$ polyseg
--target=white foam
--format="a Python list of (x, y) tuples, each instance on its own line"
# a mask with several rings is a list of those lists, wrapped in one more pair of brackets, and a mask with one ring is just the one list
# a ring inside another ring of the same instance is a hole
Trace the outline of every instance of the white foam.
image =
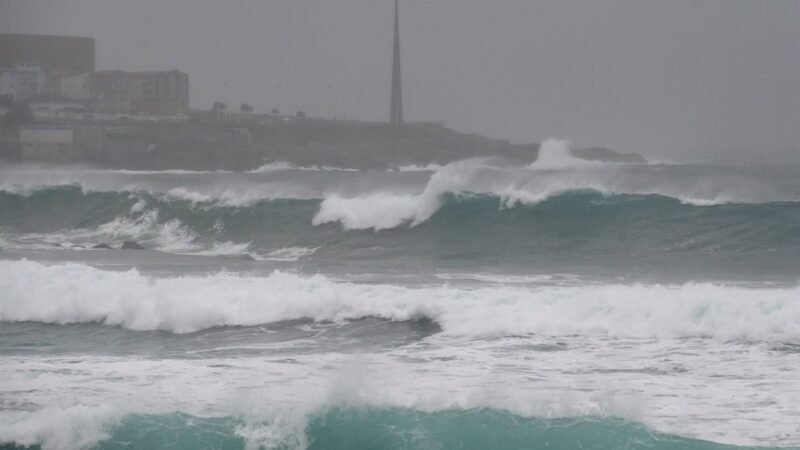
[(202, 189), (181, 187), (171, 188), (163, 195), (154, 194), (166, 201), (176, 199), (190, 202), (196, 207), (248, 207), (262, 201), (266, 201), (282, 199), (318, 199), (321, 195), (308, 189), (291, 184), (284, 184), (267, 182), (262, 184), (227, 185), (207, 187)]
[(544, 282), (552, 283), (561, 280), (567, 281), (574, 280), (575, 276), (569, 275), (507, 275), (484, 273), (444, 273), (435, 275), (436, 278), (449, 281), (470, 280), (484, 283), (503, 284), (540, 284)]
[(203, 203), (210, 203), (216, 200), (216, 198), (209, 195), (182, 187), (178, 187), (169, 190), (166, 196), (178, 199), (188, 201), (196, 205)]
[(566, 140), (548, 139), (541, 143), (537, 160), (528, 167), (532, 169), (543, 170), (551, 170), (574, 169), (603, 167), (602, 163), (580, 159), (573, 156), (570, 152), (570, 141)]
[(469, 183), (475, 172), (487, 166), (488, 159), (472, 159), (449, 164), (431, 176), (423, 192), (419, 194), (397, 194), (389, 192), (378, 192), (347, 198), (334, 193), (323, 200), (319, 211), (313, 219), (314, 226), (339, 221), (346, 229), (373, 229), (377, 231), (394, 228), (406, 224), (416, 226), (428, 220), (441, 206), (443, 194), (450, 192), (457, 193), (468, 189)]
[[(279, 199), (322, 199), (326, 201), (316, 219), (317, 223), (340, 222), (349, 228), (368, 229), (385, 229), (407, 224), (418, 224), (427, 220), (440, 204), (439, 197), (447, 193), (498, 196), (504, 207), (538, 203), (565, 192), (591, 190), (606, 195), (660, 195), (677, 199), (691, 205), (708, 206), (731, 203), (800, 202), (796, 188), (758, 173), (722, 170), (711, 167), (698, 171), (699, 177), (688, 169), (652, 166), (629, 167), (581, 160), (570, 155), (568, 142), (550, 139), (542, 143), (539, 161), (527, 167), (499, 165), (489, 160), (457, 161), (446, 166), (408, 167), (403, 169), (435, 170), (425, 185), (419, 186), (420, 176), (393, 174), (391, 188), (380, 182), (380, 174), (369, 173), (318, 178), (313, 174), (284, 174), (286, 170), (324, 170), (333, 168), (297, 168), (285, 163), (273, 163), (264, 167), (264, 176), (222, 173), (208, 174), (189, 172), (164, 176), (160, 173), (90, 170), (34, 170), (30, 169), (0, 170), (0, 190), (21, 195), (30, 195), (44, 188), (78, 186), (84, 193), (101, 192), (123, 192), (148, 193), (165, 201), (184, 200), (200, 207), (247, 207), (257, 202)], [(308, 177), (314, 182), (301, 182), (303, 177)]]
[(36, 445), (41, 446), (43, 450), (65, 450), (88, 449), (109, 438), (111, 429), (120, 422), (123, 415), (120, 411), (107, 406), (93, 407), (76, 405), (63, 408), (49, 407), (31, 413), (14, 411), (0, 411), (0, 443), (12, 442), (18, 446), (27, 447)]
[(257, 256), (256, 259), (267, 261), (296, 262), (305, 257), (313, 255), (319, 248), (297, 247), (288, 247), (286, 248), (276, 249), (263, 256)]
[(275, 161), (267, 163), (256, 169), (249, 171), (249, 173), (267, 173), (277, 171), (287, 170), (291, 170), (295, 169), (295, 166), (284, 161)]
[[(337, 328), (329, 323), (304, 325), (313, 337), (272, 340), (175, 338), (177, 352), (196, 349), (191, 358), (96, 352), (89, 346), (74, 353), (5, 354), (0, 365), (0, 402), (19, 410), (0, 412), (0, 442), (42, 446), (47, 450), (86, 448), (105, 438), (122, 415), (184, 413), (195, 416), (232, 417), (244, 421), (237, 431), (252, 448), (281, 446), (306, 448), (309, 418), (340, 408), (411, 408), (429, 412), (492, 408), (534, 418), (621, 417), (642, 422), (660, 431), (740, 445), (798, 446), (800, 390), (796, 378), (797, 354), (776, 355), (768, 343), (800, 340), (800, 287), (753, 288), (710, 284), (659, 285), (521, 286), (513, 279), (478, 273), (476, 277), (501, 284), (477, 289), (455, 286), (409, 288), (384, 284), (336, 282), (324, 276), (305, 276), (276, 272), (264, 277), (227, 274), (160, 278), (137, 273), (105, 271), (79, 264), (48, 265), (24, 261), (0, 261), (0, 321), (34, 321), (51, 323), (96, 322), (138, 330), (166, 330), (180, 333), (227, 325), (254, 325), (299, 318), (340, 322), (371, 316), (399, 322), (424, 316), (438, 321), (444, 332), (400, 345), (368, 345), (378, 334), (362, 339), (358, 352), (319, 330)], [(538, 345), (557, 347), (557, 351), (536, 351)]]
[(146, 200), (142, 199), (138, 199), (136, 203), (132, 206), (130, 210), (130, 214), (137, 214), (143, 212), (147, 206), (147, 204)]
[(222, 326), (250, 326), (306, 317), (318, 321), (341, 321), (370, 317), (401, 321), (424, 317), (436, 320), (447, 334), (463, 336), (497, 336), (534, 334), (557, 336), (580, 334), (637, 337), (674, 337), (705, 336), (722, 339), (780, 340), (800, 341), (800, 288), (751, 289), (710, 284), (690, 284), (674, 286), (648, 285), (616, 285), (526, 288), (502, 287), (467, 289), (453, 287), (411, 288), (397, 286), (335, 282), (321, 275), (306, 277), (277, 271), (263, 279), (223, 273), (207, 277), (151, 278), (136, 272), (108, 272), (77, 264), (46, 266), (32, 261), (0, 262), (0, 321), (33, 321), (53, 323), (98, 322), (138, 330), (165, 330), (182, 333)]
[(99, 169), (97, 170), (89, 170), (84, 173), (97, 173), (101, 174), (108, 173), (113, 173), (127, 175), (187, 175), (210, 174), (217, 174), (234, 173), (234, 172), (222, 170), (202, 171), (179, 169), (155, 170), (133, 170), (127, 169), (111, 170)]
[[(14, 385), (29, 390), (37, 399), (62, 404), (29, 411), (0, 411), (0, 443), (11, 442), (19, 446), (41, 445), (44, 450), (87, 450), (108, 439), (124, 418), (131, 415), (161, 415), (179, 412), (197, 417), (227, 417), (242, 420), (234, 432), (248, 443), (247, 448), (308, 448), (307, 430), (310, 419), (333, 411), (366, 411), (371, 408), (405, 408), (434, 413), (439, 411), (497, 409), (528, 417), (551, 418), (615, 417), (636, 418), (638, 405), (634, 400), (610, 393), (595, 393), (568, 397), (525, 393), (524, 399), (512, 397), (510, 388), (501, 388), (491, 379), (483, 386), (454, 385), (453, 373), (447, 377), (448, 383), (439, 378), (415, 373), (414, 366), (398, 364), (389, 358), (379, 358), (371, 362), (335, 355), (315, 354), (309, 358), (297, 355), (302, 364), (283, 364), (261, 358), (242, 358), (187, 360), (126, 360), (121, 358), (87, 357), (77, 377), (74, 370), (64, 370), (65, 361), (49, 358), (20, 361), (15, 369), (0, 369), (5, 374), (17, 377), (38, 369), (47, 372), (47, 381), (58, 383), (67, 388), (49, 385), (39, 377)], [(219, 383), (219, 365), (227, 366), (226, 383)], [(86, 380), (94, 380), (93, 389), (86, 389)], [(436, 374), (443, 375), (438, 367), (431, 365)]]
[(172, 219), (162, 223), (159, 219), (159, 211), (155, 209), (143, 209), (145, 204), (141, 201), (132, 206), (132, 216), (121, 215), (108, 222), (93, 228), (74, 229), (64, 230), (48, 233), (31, 233), (14, 236), (15, 247), (41, 249), (64, 248), (75, 250), (88, 247), (100, 243), (104, 243), (117, 245), (126, 240), (132, 240), (143, 244), (147, 247), (156, 250), (173, 253), (188, 253), (202, 250), (202, 246), (196, 242), (197, 237), (187, 226), (177, 219)]
[(295, 247), (290, 247), (277, 249), (264, 254), (252, 250), (252, 242), (241, 243), (226, 241), (224, 242), (214, 242), (209, 248), (201, 250), (193, 250), (186, 252), (178, 252), (178, 253), (201, 256), (246, 256), (258, 261), (295, 262), (305, 257), (313, 255), (319, 248)]
[(126, 216), (118, 216), (113, 220), (94, 229), (70, 230), (59, 236), (55, 234), (48, 235), (49, 240), (55, 237), (64, 240), (72, 240), (79, 239), (93, 242), (98, 240), (109, 241), (132, 240), (140, 240), (154, 244), (155, 249), (167, 252), (185, 252), (198, 249), (200, 247), (195, 243), (196, 235), (178, 219), (172, 219), (163, 223), (159, 222), (159, 210), (154, 209), (143, 211), (140, 215), (132, 217)]
[(20, 402), (33, 403), (33, 410), (0, 412), (0, 441), (27, 445), (47, 442), (46, 450), (73, 450), (107, 436), (110, 427), (123, 415), (183, 413), (201, 417), (230, 417), (244, 421), (237, 431), (252, 448), (305, 448), (308, 419), (342, 408), (368, 413), (370, 408), (408, 408), (427, 412), (494, 409), (532, 418), (590, 418), (615, 417), (642, 422), (659, 431), (738, 445), (794, 447), (800, 444), (797, 420), (800, 392), (795, 379), (796, 358), (786, 355), (777, 357), (759, 346), (690, 339), (629, 341), (567, 337), (558, 340), (569, 342), (562, 351), (535, 351), (539, 337), (486, 340), (434, 336), (418, 344), (393, 346), (356, 354), (328, 347), (328, 335), (303, 342), (303, 351), (292, 352), (294, 340), (249, 347), (234, 346), (212, 349), (212, 354), (195, 354), (190, 358), (156, 358), (133, 355), (60, 354), (6, 355), (0, 367), (0, 396), (8, 405)]
[(399, 226), (404, 223), (410, 222), (415, 225), (425, 221), (438, 207), (437, 199), (421, 196), (402, 195), (387, 193), (378, 193), (352, 198), (344, 198), (335, 194), (330, 196), (323, 201), (318, 212), (313, 219), (313, 225), (320, 225), (326, 223), (339, 222), (347, 229), (365, 229), (372, 228), (376, 230), (391, 229)]
[(216, 242), (212, 244), (210, 248), (191, 252), (189, 253), (200, 256), (241, 256), (250, 255), (252, 243), (251, 242), (243, 243), (239, 243), (228, 241), (223, 242)]
[(355, 172), (359, 171), (358, 169), (334, 167), (330, 166), (321, 166), (317, 165), (313, 166), (299, 166), (283, 161), (274, 161), (265, 164), (258, 168), (247, 172), (250, 173), (266, 173), (291, 170), (302, 171), (338, 171)]
[(424, 166), (416, 165), (412, 165), (398, 166), (395, 170), (399, 172), (435, 172), (443, 168), (443, 166), (439, 164), (433, 163)]
[(195, 205), (248, 206), (258, 201), (278, 199), (304, 199), (321, 198), (321, 193), (303, 184), (290, 181), (254, 179), (245, 175), (226, 172), (203, 172), (181, 171), (162, 172), (136, 171), (64, 170), (0, 170), (0, 191), (28, 197), (44, 189), (68, 187), (79, 188), (84, 195), (93, 193), (106, 192), (149, 194), (165, 201), (178, 200), (189, 201)]

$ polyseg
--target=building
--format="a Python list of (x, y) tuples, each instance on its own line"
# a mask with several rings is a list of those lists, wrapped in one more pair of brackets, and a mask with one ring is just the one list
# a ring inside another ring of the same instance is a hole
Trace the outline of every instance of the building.
[(59, 93), (62, 97), (74, 100), (83, 101), (89, 101), (92, 97), (92, 73), (86, 73), (78, 75), (62, 77), (60, 80)]
[(130, 97), (130, 79), (127, 73), (120, 71), (99, 71), (92, 74), (90, 80), (90, 98), (93, 109), (101, 112), (120, 115), (124, 114), (127, 115), (132, 113)]
[(170, 115), (189, 114), (189, 75), (173, 69), (172, 71), (150, 72), (142, 72), (133, 74), (134, 85), (133, 106), (136, 111), (152, 114), (163, 115)]
[(45, 76), (38, 63), (30, 63), (20, 62), (10, 67), (0, 68), (0, 96), (9, 98), (14, 101), (24, 101), (39, 95), (43, 92), (45, 83)]
[(66, 78), (95, 71), (95, 42), (93, 38), (18, 34), (0, 34), (0, 95), (6, 95), (10, 92), (14, 100), (24, 100), (43, 93), (50, 95), (64, 96), (62, 89), (62, 81)]
[(95, 42), (94, 38), (16, 34), (0, 34), (0, 97), (7, 97), (15, 101), (26, 101), (41, 94), (87, 102), (99, 112), (116, 115), (146, 114), (151, 115), (186, 115), (189, 111), (189, 75), (176, 70), (147, 72), (95, 71)]
[(43, 95), (29, 100), (30, 109), (35, 119), (42, 120), (85, 120), (93, 116), (92, 112), (88, 109), (86, 103), (81, 101), (67, 98), (48, 95)]
[(11, 69), (6, 69), (0, 68), (0, 97), (6, 102), (12, 102), (17, 98), (16, 75)]
[(44, 74), (61, 74), (74, 75), (95, 72), (95, 42), (94, 38), (16, 34), (0, 34), (0, 67), (12, 67), (21, 62), (37, 62)]
[(104, 71), (92, 73), (90, 84), (92, 106), (99, 112), (121, 115), (138, 114), (161, 115), (184, 115), (189, 113), (189, 75), (173, 69), (172, 71), (143, 72)]

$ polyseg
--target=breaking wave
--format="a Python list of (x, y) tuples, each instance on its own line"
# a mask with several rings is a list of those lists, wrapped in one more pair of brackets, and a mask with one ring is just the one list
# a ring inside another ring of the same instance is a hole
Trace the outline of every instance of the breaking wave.
[[(511, 171), (496, 167), (487, 158), (452, 163), (433, 174), (421, 193), (401, 194), (384, 191), (371, 192), (353, 196), (334, 194), (326, 196), (314, 220), (315, 224), (339, 222), (347, 229), (366, 229), (383, 230), (405, 225), (416, 226), (429, 220), (445, 202), (448, 196), (467, 198), (478, 196), (498, 198), (500, 209), (537, 205), (547, 200), (582, 192), (591, 192), (606, 198), (620, 196), (661, 197), (671, 198), (689, 206), (714, 206), (730, 204), (793, 203), (800, 201), (800, 195), (781, 193), (769, 186), (762, 186), (751, 180), (735, 178), (714, 181), (703, 179), (665, 182), (660, 186), (642, 174), (633, 175), (607, 170), (593, 170), (605, 164), (585, 161), (566, 155), (566, 143), (546, 141), (542, 146), (543, 157), (531, 166), (532, 170)], [(554, 170), (552, 169), (579, 168), (586, 170)], [(549, 173), (538, 173), (542, 169)]]
[(30, 196), (44, 190), (79, 188), (83, 194), (108, 192), (146, 194), (167, 199), (185, 200), (200, 205), (246, 207), (258, 202), (283, 199), (312, 199), (337, 201), (342, 198), (353, 200), (395, 196), (407, 200), (409, 208), (427, 211), (423, 204), (430, 204), (443, 194), (469, 194), (497, 196), (506, 204), (533, 204), (568, 192), (591, 191), (607, 196), (622, 195), (655, 195), (672, 198), (690, 205), (752, 204), (775, 202), (800, 202), (800, 192), (796, 186), (785, 186), (773, 177), (741, 168), (716, 168), (708, 166), (624, 166), (588, 161), (570, 156), (567, 141), (548, 140), (543, 143), (539, 160), (526, 167), (515, 166), (495, 158), (480, 158), (454, 162), (445, 166), (431, 165), (425, 167), (409, 166), (400, 168), (398, 173), (375, 174), (329, 169), (333, 174), (325, 174), (326, 168), (298, 168), (285, 163), (271, 163), (256, 171), (247, 173), (174, 171), (168, 172), (80, 170), (1, 170), (0, 193)]
[(297, 170), (298, 171), (333, 171), (356, 172), (359, 170), (357, 169), (344, 168), (327, 166), (299, 166), (283, 161), (273, 161), (263, 165), (257, 169), (247, 172), (250, 173), (267, 173), (279, 171)]
[[(448, 270), (467, 263), (530, 268), (541, 267), (567, 274), (609, 267), (616, 273), (664, 273), (684, 270), (687, 274), (710, 273), (709, 279), (728, 278), (729, 274), (797, 279), (796, 253), (800, 251), (800, 192), (791, 177), (763, 177), (748, 172), (682, 166), (590, 167), (553, 169), (508, 167), (488, 158), (454, 162), (432, 173), (372, 173), (279, 171), (263, 174), (227, 174), (121, 175), (117, 173), (43, 173), (27, 178), (17, 173), (0, 181), (0, 247), (5, 248), (88, 249), (103, 242), (117, 248), (126, 240), (135, 240), (149, 249), (172, 253), (288, 262), (299, 260), (409, 262), (421, 258), (437, 262)], [(564, 156), (546, 157), (548, 146), (558, 156), (566, 147), (556, 142), (544, 145), (543, 166)]]
[(523, 417), (499, 410), (485, 409), (427, 411), (405, 408), (375, 407), (327, 407), (301, 418), (282, 417), (262, 420), (244, 417), (195, 417), (180, 413), (156, 415), (138, 414), (122, 415), (107, 408), (76, 407), (71, 409), (43, 411), (9, 424), (0, 424), (0, 443), (0, 449), (39, 448), (43, 450), (66, 450), (139, 448), (144, 449), (173, 448), (177, 450), (198, 448), (291, 450), (308, 449), (360, 449), (457, 448), (466, 450), (494, 448), (500, 450), (525, 448), (529, 449), (572, 448), (602, 449), (643, 448), (658, 450), (720, 450), (742, 448), (657, 433), (637, 423), (611, 418), (593, 418), (547, 419)]
[(706, 337), (725, 340), (738, 339), (763, 341), (800, 342), (800, 291), (797, 287), (757, 289), (711, 284), (652, 285), (546, 286), (537, 288), (499, 287), (468, 289), (444, 286), (414, 288), (391, 285), (336, 282), (322, 275), (306, 276), (277, 272), (265, 277), (253, 277), (223, 273), (201, 277), (156, 278), (143, 275), (136, 271), (109, 272), (78, 264), (48, 265), (25, 260), (0, 262), (0, 320), (8, 322), (39, 322), (60, 324), (94, 322), (136, 330), (159, 330), (184, 333), (225, 326), (252, 326), (296, 319), (339, 322), (371, 317), (394, 321), (406, 321), (424, 318), (436, 321), (447, 335), (476, 336), (543, 335), (547, 336), (596, 335), (639, 338), (652, 337)]
[(656, 268), (712, 271), (716, 269), (733, 273), (770, 273), (797, 279), (796, 253), (800, 250), (800, 202), (740, 203), (706, 206), (690, 205), (662, 195), (604, 194), (592, 190), (566, 191), (538, 198), (527, 192), (511, 191), (504, 194), (453, 193), (452, 187), (459, 179), (445, 170), (435, 174), (422, 194), (375, 193), (354, 197), (332, 194), (323, 200), (284, 199), (260, 201), (245, 207), (193, 202), (142, 193), (83, 193), (77, 186), (43, 190), (25, 196), (0, 192), (0, 248), (86, 250), (103, 243), (118, 249), (124, 241), (136, 241), (148, 249), (177, 254), (228, 257), (284, 262), (312, 258), (332, 261), (371, 258), (424, 258), (450, 263), (466, 259), (478, 264), (486, 258), (494, 264), (522, 264), (527, 270), (540, 266), (570, 274), (582, 267), (600, 267), (611, 264), (628, 273), (635, 267), (646, 271)]
[(570, 141), (559, 140), (555, 139), (548, 139), (541, 143), (537, 160), (529, 166), (529, 168), (539, 170), (557, 170), (570, 169), (593, 168), (602, 167), (604, 164), (600, 162), (589, 161), (577, 158), (570, 154)]

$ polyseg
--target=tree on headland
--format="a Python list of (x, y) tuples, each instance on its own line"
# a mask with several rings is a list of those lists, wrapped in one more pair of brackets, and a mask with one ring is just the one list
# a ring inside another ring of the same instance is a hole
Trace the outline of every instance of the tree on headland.
[(240, 111), (244, 113), (251, 113), (255, 110), (254, 109), (250, 104), (246, 103), (242, 103), (240, 107)]
[(296, 113), (296, 117), (300, 119), (303, 119), (307, 117), (306, 113), (305, 112), (301, 110)]
[(280, 111), (278, 109), (274, 108), (271, 110), (271, 114), (276, 116), (280, 115)]

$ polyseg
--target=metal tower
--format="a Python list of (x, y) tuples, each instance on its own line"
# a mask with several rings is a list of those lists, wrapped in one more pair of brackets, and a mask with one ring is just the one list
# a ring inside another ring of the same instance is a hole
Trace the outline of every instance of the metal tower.
[(403, 123), (403, 100), (402, 91), (401, 68), (400, 45), (399, 12), (398, 0), (395, 0), (395, 18), (393, 68), (392, 73), (391, 107), (390, 112), (390, 123), (398, 125)]

